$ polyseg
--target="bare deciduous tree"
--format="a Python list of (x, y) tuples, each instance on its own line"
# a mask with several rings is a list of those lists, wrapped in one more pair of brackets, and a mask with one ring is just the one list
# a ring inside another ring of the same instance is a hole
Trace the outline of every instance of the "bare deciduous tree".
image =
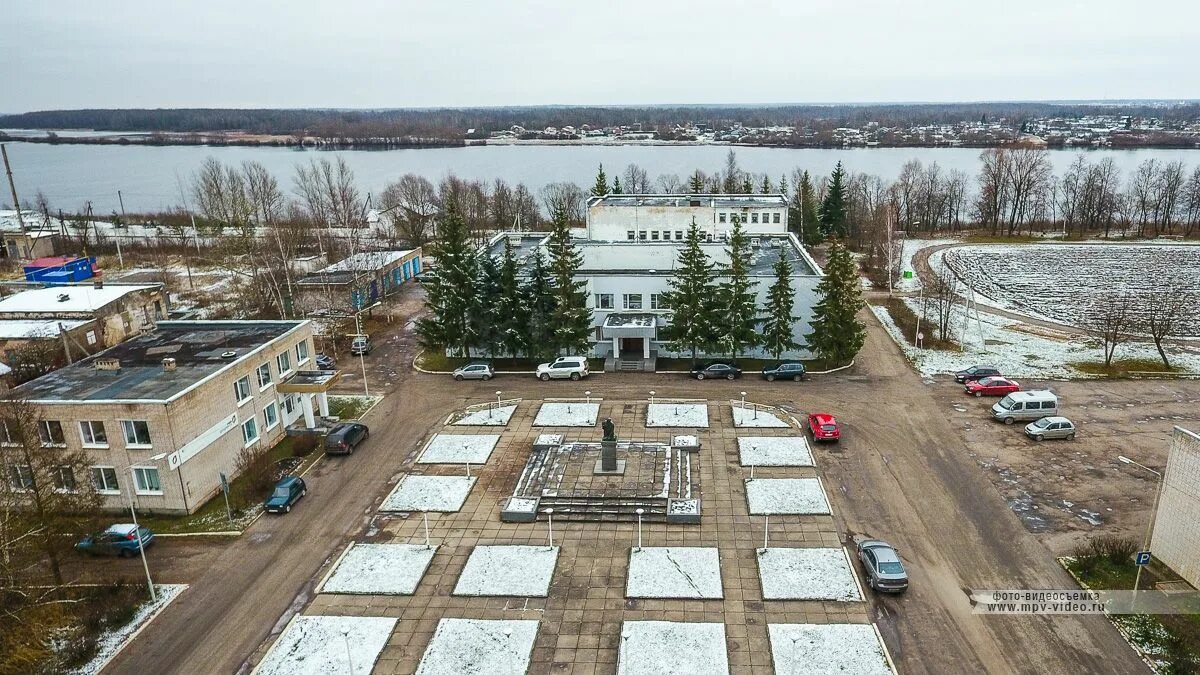
[(567, 216), (568, 221), (571, 227), (582, 227), (585, 221), (585, 205), (587, 193), (576, 184), (568, 182), (550, 183), (544, 187), (541, 194), (543, 204), (546, 212), (552, 214), (556, 213), (561, 209)]
[(1132, 304), (1130, 295), (1123, 291), (1115, 291), (1096, 297), (1088, 307), (1083, 318), (1084, 326), (1101, 340), (1105, 366), (1110, 366), (1116, 350), (1122, 344), (1128, 340), (1130, 331), (1133, 327), (1134, 317), (1130, 310)]
[(1181, 276), (1176, 275), (1162, 281), (1158, 286), (1150, 290), (1148, 294), (1141, 302), (1141, 312), (1137, 327), (1151, 337), (1165, 367), (1170, 368), (1170, 364), (1163, 345), (1164, 341), (1175, 335), (1183, 318), (1196, 306), (1197, 300), (1194, 293)]
[(626, 193), (635, 194), (652, 193), (654, 190), (646, 171), (635, 163), (630, 163), (625, 170), (622, 179), (622, 188)]
[(438, 212), (437, 193), (432, 183), (424, 177), (409, 172), (387, 186), (381, 195), (380, 202), (383, 209), (388, 210), (397, 237), (418, 247), (427, 243), (432, 233), (433, 224)]

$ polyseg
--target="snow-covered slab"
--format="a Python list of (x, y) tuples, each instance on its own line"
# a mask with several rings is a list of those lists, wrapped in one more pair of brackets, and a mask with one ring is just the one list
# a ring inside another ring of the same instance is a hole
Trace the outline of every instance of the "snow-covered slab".
[(708, 408), (707, 403), (652, 403), (648, 405), (646, 427), (681, 427), (704, 428), (709, 427)]
[(410, 512), (414, 511), (453, 512), (460, 510), (477, 479), (473, 477), (408, 475), (401, 480), (380, 506), (380, 510), (387, 512)]
[(631, 548), (626, 591), (627, 598), (718, 599), (723, 598), (723, 592), (718, 549), (703, 547), (646, 547), (641, 549)]
[(416, 675), (525, 675), (528, 669), (539, 622), (535, 620), (484, 620), (441, 618), (416, 671)]
[(498, 407), (492, 406), (469, 412), (454, 422), (453, 425), (470, 426), (506, 426), (514, 413), (517, 406), (513, 404)]
[(794, 437), (738, 437), (740, 463), (744, 466), (763, 466), (808, 467), (815, 466), (811, 450), (804, 436)]
[(526, 546), (476, 546), (467, 561), (454, 590), (453, 595), (485, 596), (547, 597), (560, 547)]
[(779, 675), (843, 675), (847, 673), (858, 675), (894, 675), (875, 629), (869, 624), (768, 624), (775, 673)]
[(758, 478), (745, 480), (749, 514), (754, 515), (773, 515), (777, 514), (810, 515), (831, 514), (830, 505), (818, 478), (763, 479)]
[(840, 548), (767, 548), (756, 551), (764, 600), (829, 600), (846, 602), (864, 600), (844, 550)]
[(437, 546), (398, 544), (359, 544), (353, 544), (342, 556), (331, 574), (326, 578), (319, 591), (323, 593), (393, 595), (411, 595), (423, 577), (437, 550)]
[(429, 441), (417, 462), (424, 464), (485, 464), (500, 439), (500, 435), (475, 435), (437, 434)]
[(596, 403), (566, 402), (547, 402), (542, 404), (532, 426), (592, 427), (596, 425), (600, 404)]
[(733, 406), (732, 411), (735, 428), (786, 428), (791, 427), (789, 423), (772, 412), (765, 410), (748, 407)]
[(673, 675), (679, 673), (694, 675), (724, 675), (729, 673), (729, 667), (724, 624), (718, 623), (648, 621), (623, 621), (618, 659), (618, 675)]
[(71, 675), (92, 675), (102, 672), (108, 664), (136, 635), (144, 627), (155, 618), (189, 586), (185, 584), (155, 584), (156, 599), (143, 604), (126, 624), (106, 632), (98, 637), (95, 654), (89, 662), (71, 671)]
[(253, 672), (258, 675), (333, 675), (349, 673), (353, 675), (369, 675), (392, 632), (397, 618), (373, 617), (300, 615), (293, 620)]

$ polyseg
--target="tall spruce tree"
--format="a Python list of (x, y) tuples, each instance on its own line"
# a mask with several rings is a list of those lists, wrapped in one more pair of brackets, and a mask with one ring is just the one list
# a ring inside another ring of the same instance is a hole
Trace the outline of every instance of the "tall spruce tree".
[(475, 285), (477, 280), (478, 256), (470, 241), (467, 228), (454, 202), (450, 202), (442, 216), (439, 228), (439, 237), (430, 244), (430, 254), (438, 263), (438, 272), (427, 277), (425, 284), (428, 315), (417, 322), (418, 337), (423, 347), (433, 350), (443, 349), (457, 356), (468, 357), (471, 349), (478, 344), (475, 323), (471, 320), (478, 307)]
[(518, 266), (510, 241), (506, 238), (499, 270), (499, 295), (496, 305), (496, 315), (498, 335), (497, 345), (501, 353), (516, 357), (527, 352), (527, 331), (529, 308), (521, 288)]
[(778, 183), (778, 193), (782, 194), (786, 197), (789, 193), (789, 185), (786, 174), (781, 175)]
[(764, 174), (763, 179), (760, 190), (761, 194), (771, 194), (773, 191), (773, 187), (769, 176)]
[(813, 330), (806, 338), (811, 348), (821, 357), (833, 365), (842, 365), (850, 362), (865, 343), (866, 328), (857, 318), (857, 312), (864, 306), (861, 285), (854, 262), (848, 250), (839, 241), (834, 240), (829, 251), (829, 257), (824, 276), (817, 286), (817, 292), (820, 298), (814, 308), (811, 323)]
[(751, 177), (748, 173), (743, 175), (743, 179), (741, 185), (740, 192), (743, 194), (754, 194), (754, 186)]
[(471, 320), (478, 347), (486, 350), (489, 355), (495, 356), (498, 351), (501, 340), (501, 326), (502, 320), (499, 310), (501, 293), (500, 282), (500, 270), (496, 260), (488, 251), (483, 251), (478, 258), (477, 276), (475, 283), (475, 303), (478, 309), (472, 315)]
[(565, 209), (558, 208), (553, 215), (549, 240), (549, 266), (553, 281), (554, 309), (552, 316), (553, 334), (553, 345), (556, 352), (581, 353), (588, 349), (591, 330), (592, 315), (586, 292), (586, 282), (576, 280), (578, 271), (582, 264), (582, 255), (571, 240), (569, 220)]
[(526, 346), (526, 354), (540, 359), (554, 355), (553, 336), (553, 318), (555, 303), (552, 280), (541, 246), (533, 250), (529, 274), (522, 287), (522, 295), (525, 306), (525, 319), (523, 339)]
[(678, 253), (678, 263), (672, 276), (668, 281), (669, 290), (663, 294), (663, 300), (670, 311), (670, 322), (663, 330), (663, 337), (668, 340), (668, 348), (677, 353), (690, 353), (694, 363), (699, 352), (710, 349), (715, 342), (715, 332), (716, 287), (713, 280), (715, 265), (701, 248), (701, 235), (699, 226), (694, 219), (687, 234), (683, 248)]
[(848, 231), (845, 177), (845, 172), (839, 160), (832, 173), (828, 191), (821, 205), (820, 219), (823, 235), (844, 239)]
[(615, 176), (613, 181), (612, 192), (614, 194), (622, 194), (623, 192), (621, 185), (619, 176)]
[(609, 188), (606, 175), (601, 162), (595, 182), (591, 190), (591, 194), (594, 196), (603, 196), (609, 193)]
[(799, 239), (806, 245), (813, 246), (820, 243), (821, 239), (817, 199), (808, 171), (804, 171), (801, 175), (789, 206), (789, 219), (790, 229), (797, 233)]
[(697, 168), (691, 175), (688, 180), (688, 189), (691, 194), (701, 194), (705, 192), (706, 183), (704, 175)]
[(793, 328), (797, 317), (793, 314), (795, 292), (791, 283), (792, 268), (786, 257), (781, 257), (773, 266), (775, 279), (768, 290), (762, 330), (762, 343), (767, 352), (777, 359), (781, 358), (783, 352), (795, 349), (800, 346), (794, 339)]
[(716, 322), (719, 329), (717, 343), (721, 351), (733, 358), (739, 357), (745, 349), (759, 345), (762, 339), (757, 330), (758, 314), (755, 289), (758, 284), (749, 278), (750, 243), (739, 218), (731, 231), (726, 251), (729, 261), (722, 267), (722, 274), (727, 278), (719, 284), (717, 296), (720, 304)]

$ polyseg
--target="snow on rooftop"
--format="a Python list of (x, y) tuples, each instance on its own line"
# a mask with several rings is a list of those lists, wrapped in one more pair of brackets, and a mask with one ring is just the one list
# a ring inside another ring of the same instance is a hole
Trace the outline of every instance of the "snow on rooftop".
[(464, 596), (492, 596), (547, 597), (560, 549), (543, 546), (481, 546), (475, 547), (467, 561), (452, 594)]
[(353, 543), (339, 559), (337, 565), (318, 591), (324, 593), (396, 595), (412, 595), (424, 575), (437, 550), (437, 546), (398, 544), (375, 544)]
[(416, 671), (416, 675), (525, 675), (528, 671), (531, 655), (539, 624), (537, 620), (486, 620), (441, 618)]
[(398, 619), (387, 617), (300, 615), (291, 622), (253, 672), (257, 675), (331, 675), (348, 673), (352, 675), (370, 675), (378, 658), (391, 634)]
[(0, 300), (0, 314), (9, 313), (92, 312), (100, 309), (132, 293), (160, 288), (158, 284), (144, 285), (119, 285), (107, 284), (98, 289), (91, 285), (71, 286), (59, 286), (26, 290), (7, 297)]
[(61, 332), (60, 328), (69, 331), (89, 323), (91, 320), (74, 320), (40, 319), (25, 320), (19, 319), (0, 319), (0, 339), (57, 338)]
[(768, 628), (775, 673), (805, 673), (815, 675), (831, 675), (849, 673), (857, 675), (894, 675), (875, 629), (869, 624), (769, 624)]
[(469, 463), (478, 465), (486, 463), (501, 436), (496, 435), (436, 434), (428, 443), (417, 461), (422, 464), (462, 464)]
[(646, 547), (631, 549), (625, 597), (634, 598), (707, 599), (719, 599), (723, 597), (723, 592), (718, 547)]
[(863, 597), (844, 549), (840, 548), (769, 548), (757, 550), (759, 573), (762, 586), (763, 598), (769, 600), (805, 600), (862, 601)]
[[(725, 626), (721, 623), (652, 621), (626, 621), (622, 623), (617, 670), (618, 675), (672, 675), (676, 673), (687, 673), (691, 675), (728, 675), (729, 669)], [(806, 672), (801, 669), (792, 672)]]
[(362, 252), (354, 254), (340, 261), (321, 269), (318, 273), (352, 272), (381, 269), (411, 254), (415, 250), (403, 250), (399, 251), (384, 251)]

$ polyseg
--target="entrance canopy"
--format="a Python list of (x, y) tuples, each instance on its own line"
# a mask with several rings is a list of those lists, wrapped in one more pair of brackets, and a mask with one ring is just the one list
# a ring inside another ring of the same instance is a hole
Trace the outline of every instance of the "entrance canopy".
[(624, 338), (656, 338), (657, 328), (659, 319), (658, 315), (650, 313), (613, 313), (606, 316), (601, 332), (603, 339)]

